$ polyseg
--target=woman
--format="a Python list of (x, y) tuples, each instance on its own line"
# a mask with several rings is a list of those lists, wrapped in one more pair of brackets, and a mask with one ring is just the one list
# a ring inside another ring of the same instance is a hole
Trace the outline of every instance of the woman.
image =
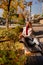
[[(24, 26), (23, 29), (21, 32), (20, 36), (18, 37), (22, 40), (19, 41), (23, 41), (24, 45), (28, 48), (30, 47), (28, 46), (32, 46), (36, 45), (40, 47), (39, 49), (38, 47), (39, 51), (41, 51), (41, 47), (39, 42), (37, 38), (33, 35), (33, 30), (31, 22), (27, 21), (26, 24), (25, 28)], [(37, 47), (36, 46), (36, 48), (37, 48)], [(26, 50), (27, 52), (27, 49)]]

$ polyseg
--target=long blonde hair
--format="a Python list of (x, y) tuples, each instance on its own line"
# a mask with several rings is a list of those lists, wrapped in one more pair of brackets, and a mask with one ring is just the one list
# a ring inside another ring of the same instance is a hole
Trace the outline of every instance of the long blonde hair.
[(30, 27), (28, 28), (32, 28), (32, 23), (27, 21), (26, 24)]

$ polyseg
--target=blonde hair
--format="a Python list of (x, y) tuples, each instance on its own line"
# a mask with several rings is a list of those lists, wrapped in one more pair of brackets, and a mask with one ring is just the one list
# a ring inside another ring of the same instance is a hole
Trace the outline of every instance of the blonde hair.
[(25, 23), (28, 24), (31, 29), (32, 27), (32, 23), (28, 21)]

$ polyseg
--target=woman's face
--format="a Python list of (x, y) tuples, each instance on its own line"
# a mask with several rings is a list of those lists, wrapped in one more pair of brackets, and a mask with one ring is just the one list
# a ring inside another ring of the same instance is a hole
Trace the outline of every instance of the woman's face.
[(26, 27), (30, 26), (29, 25), (29, 22), (26, 22)]

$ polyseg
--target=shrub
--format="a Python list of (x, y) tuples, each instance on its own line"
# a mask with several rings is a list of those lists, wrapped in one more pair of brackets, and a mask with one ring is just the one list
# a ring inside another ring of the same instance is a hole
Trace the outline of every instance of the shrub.
[(6, 31), (3, 31), (1, 35), (3, 35), (1, 36), (7, 39), (12, 39), (13, 40), (15, 36), (15, 34), (13, 34), (13, 32), (5, 30)]
[[(2, 31), (1, 36), (7, 39), (11, 39), (10, 41), (2, 42), (0, 44), (0, 65), (24, 65), (24, 64), (26, 60), (26, 56), (25, 56), (23, 48), (25, 46), (23, 44), (19, 42), (16, 42), (17, 41), (18, 41), (18, 39), (19, 33), (22, 27), (17, 26), (15, 29), (6, 30)], [(14, 40), (16, 41), (14, 42), (15, 41), (11, 41), (12, 40)]]
[(23, 18), (18, 18), (18, 22), (17, 23), (21, 25), (24, 25), (25, 23), (25, 19)]
[(23, 53), (22, 55), (19, 53), (21, 51), (20, 49), (19, 52), (18, 51), (19, 50), (14, 51), (10, 51), (12, 50), (6, 51), (2, 50), (4, 51), (0, 51), (0, 65), (24, 65), (26, 58), (26, 57)]
[(19, 37), (19, 33), (22, 27), (20, 26), (18, 26), (13, 29), (6, 30), (6, 29), (2, 31), (0, 35), (0, 39), (7, 39), (16, 41), (20, 40), (19, 39), (18, 35)]

